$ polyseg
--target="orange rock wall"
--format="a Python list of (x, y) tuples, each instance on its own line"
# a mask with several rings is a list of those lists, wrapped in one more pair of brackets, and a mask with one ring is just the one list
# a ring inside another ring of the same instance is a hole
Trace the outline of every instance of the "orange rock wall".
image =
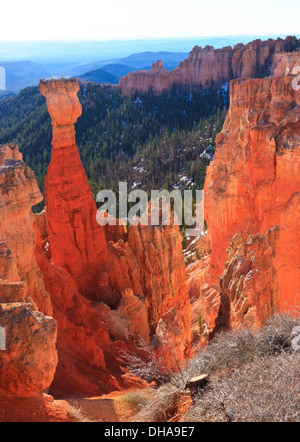
[(240, 230), (243, 241), (250, 235), (265, 231), (275, 225), (279, 225), (279, 235), (274, 263), (278, 276), (280, 295), (280, 309), (285, 310), (300, 303), (299, 261), (300, 253), (299, 219), (300, 177), (300, 91), (294, 91), (291, 85), (293, 76), (286, 77), (245, 80), (239, 80), (231, 82), (231, 103), (228, 115), (222, 131), (217, 138), (217, 146), (214, 161), (209, 167), (205, 185), (205, 212), (212, 249), (210, 267), (211, 282), (216, 283), (222, 273), (227, 259), (226, 250), (233, 236)]
[(47, 315), (52, 315), (52, 309), (50, 297), (46, 291), (43, 281), (42, 275), (36, 263), (34, 255), (35, 245), (36, 240), (33, 226), (34, 216), (30, 208), (42, 201), (43, 197), (37, 185), (33, 172), (24, 164), (22, 156), (15, 144), (9, 145), (0, 146), (0, 209), (1, 213), (0, 222), (0, 239), (4, 240), (14, 256), (19, 277), (25, 283), (28, 294), (36, 304), (40, 311)]
[(25, 398), (49, 387), (53, 379), (57, 363), (56, 340), (56, 320), (38, 311), (38, 307), (47, 314), (52, 314), (52, 307), (49, 294), (46, 292), (41, 273), (36, 263), (34, 254), (36, 242), (33, 224), (34, 217), (31, 211), (31, 206), (38, 203), (42, 198), (31, 170), (25, 166), (17, 147), (13, 145), (0, 146), (0, 206), (1, 210), (0, 229), (0, 327), (5, 328), (5, 339), (6, 349), (0, 349), (0, 396)]

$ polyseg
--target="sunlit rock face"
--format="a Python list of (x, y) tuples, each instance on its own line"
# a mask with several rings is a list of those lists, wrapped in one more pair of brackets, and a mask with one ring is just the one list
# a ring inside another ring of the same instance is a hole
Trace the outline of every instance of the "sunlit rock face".
[(30, 169), (23, 163), (21, 154), (15, 144), (0, 146), (0, 207), (1, 211), (0, 226), (0, 319), (1, 335), (0, 368), (0, 397), (28, 397), (49, 387), (53, 379), (57, 363), (56, 340), (56, 322), (52, 317), (44, 316), (52, 314), (52, 306), (49, 294), (46, 291), (41, 273), (35, 260), (35, 254), (36, 240), (34, 228), (34, 217), (31, 211), (31, 207), (41, 201), (42, 196), (37, 186), (34, 175)]
[(28, 294), (36, 304), (40, 311), (47, 315), (51, 315), (52, 311), (51, 303), (49, 295), (46, 291), (41, 273), (36, 263), (34, 254), (36, 239), (33, 225), (34, 221), (34, 216), (31, 209), (35, 205), (42, 201), (42, 195), (37, 185), (34, 174), (24, 163), (22, 155), (15, 144), (0, 145), (0, 209), (1, 213), (0, 222), (0, 239), (6, 242), (14, 257), (19, 278), (22, 280), (26, 287)]
[[(31, 207), (41, 201), (42, 197), (32, 172), (23, 162), (17, 146), (7, 145), (0, 148), (0, 181), (2, 217), (0, 222), (1, 236), (6, 240), (0, 242), (0, 324), (8, 331), (7, 351), (2, 353), (0, 375), (1, 382), (0, 395), (26, 397), (49, 387), (52, 394), (58, 397), (77, 395), (96, 395), (124, 388), (144, 386), (142, 380), (129, 375), (119, 355), (120, 350), (135, 349), (135, 345), (140, 339), (149, 345), (158, 331), (158, 325), (163, 317), (166, 345), (173, 346), (178, 360), (185, 358), (189, 349), (190, 315), (188, 298), (185, 286), (185, 269), (181, 245), (181, 235), (177, 226), (143, 226), (126, 229), (122, 226), (105, 230), (115, 241), (108, 244), (101, 227), (95, 226), (101, 233), (105, 252), (105, 261), (102, 253), (91, 267), (89, 262), (84, 268), (98, 277), (94, 292), (81, 292), (81, 280), (76, 279), (78, 272), (73, 275), (65, 265), (58, 266), (59, 262), (54, 263), (55, 252), (64, 257), (66, 242), (56, 243), (57, 249), (52, 247), (51, 216), (47, 210), (34, 216), (31, 211)], [(77, 246), (76, 237), (77, 225), (71, 222), (66, 231), (74, 240), (70, 248)], [(65, 192), (66, 199), (59, 202), (64, 206), (64, 212), (72, 216), (72, 206)], [(176, 309), (177, 326), (168, 321), (168, 312)], [(79, 263), (74, 264), (75, 269), (84, 266), (81, 253)], [(56, 148), (67, 154), (70, 146)], [(162, 352), (162, 345), (155, 345), (154, 351)], [(53, 317), (46, 317), (37, 310), (42, 310)], [(93, 213), (96, 221), (96, 209), (92, 208)], [(84, 188), (84, 175), (80, 190)], [(88, 211), (84, 200), (83, 209)]]
[[(210, 244), (211, 254), (188, 269), (188, 288), (192, 304), (192, 320), (194, 324), (196, 312), (200, 312), (209, 332), (221, 326), (231, 326), (245, 321), (257, 325), (276, 312), (288, 310), (300, 303), (300, 275), (299, 266), (300, 246), (298, 224), (300, 205), (300, 91), (293, 87), (295, 78), (292, 74), (281, 77), (260, 79), (238, 80), (231, 82), (231, 105), (222, 131), (217, 137), (214, 161), (208, 166), (204, 189), (205, 195), (205, 218), (209, 229), (206, 241)], [(227, 250), (238, 238), (237, 256), (230, 257), (224, 274), (225, 264), (228, 260)], [(255, 276), (249, 278), (253, 267), (246, 268), (253, 257)], [(267, 232), (277, 225), (276, 238)]]
[[(4, 303), (0, 302), (0, 321), (1, 327), (4, 327), (6, 332), (6, 351), (0, 351), (0, 395), (11, 397), (28, 397), (49, 387), (53, 379), (57, 364), (56, 339), (56, 322), (53, 318), (44, 316), (41, 312), (33, 310), (32, 305), (27, 303), (17, 301), (16, 296), (19, 287), (10, 287), (13, 292), (9, 302)], [(0, 280), (0, 290), (2, 290), (2, 285)]]
[(274, 40), (270, 39), (266, 41), (256, 40), (246, 45), (240, 43), (233, 48), (227, 47), (215, 50), (212, 46), (207, 46), (203, 48), (197, 46), (190, 52), (189, 57), (180, 63), (178, 67), (170, 71), (164, 69), (161, 61), (154, 63), (151, 70), (145, 71), (132, 72), (120, 79), (119, 84), (121, 91), (124, 95), (129, 96), (136, 92), (143, 93), (147, 93), (151, 89), (154, 93), (159, 94), (168, 89), (174, 84), (186, 86), (200, 86), (206, 89), (215, 85), (221, 85), (233, 79), (239, 78), (244, 79), (262, 77), (270, 75), (283, 76), (286, 72), (286, 61), (291, 68), (299, 58), (300, 52), (290, 53), (297, 44), (297, 38), (288, 36), (285, 40), (281, 39)]
[(298, 228), (300, 176), (299, 172), (300, 162), (300, 93), (292, 88), (292, 75), (284, 77), (233, 81), (231, 85), (231, 103), (229, 112), (222, 131), (217, 138), (217, 147), (214, 161), (209, 167), (205, 185), (206, 193), (205, 205), (207, 222), (211, 245), (210, 277), (212, 282), (217, 282), (224, 269), (224, 264), (227, 260), (226, 250), (231, 239), (237, 232), (241, 232), (242, 240), (246, 240), (247, 236), (263, 232), (275, 225), (279, 226), (279, 232), (274, 263), (278, 276), (280, 299), (280, 309), (284, 310), (299, 303), (299, 249), (300, 245)]

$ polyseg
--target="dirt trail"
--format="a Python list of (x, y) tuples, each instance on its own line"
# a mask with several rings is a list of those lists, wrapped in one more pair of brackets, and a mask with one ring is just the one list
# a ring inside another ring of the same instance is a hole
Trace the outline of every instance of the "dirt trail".
[(40, 393), (25, 399), (0, 397), (0, 422), (95, 422), (127, 422), (138, 413), (139, 409), (137, 404), (128, 401), (127, 392), (115, 392), (106, 396), (90, 398), (82, 398), (59, 400), (54, 400), (52, 396)]
[(72, 407), (79, 411), (82, 416), (88, 420), (102, 422), (127, 422), (138, 413), (139, 407), (134, 403), (126, 401), (125, 393), (116, 392), (102, 397), (84, 398), (80, 398), (64, 399), (63, 403), (67, 402)]

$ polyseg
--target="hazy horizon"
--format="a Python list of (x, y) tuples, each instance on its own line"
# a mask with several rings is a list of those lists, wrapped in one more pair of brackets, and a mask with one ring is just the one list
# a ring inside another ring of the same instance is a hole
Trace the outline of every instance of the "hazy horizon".
[(180, 41), (185, 40), (193, 40), (198, 39), (202, 40), (211, 39), (215, 39), (238, 38), (238, 37), (245, 38), (253, 37), (256, 38), (284, 38), (288, 36), (295, 36), (299, 37), (300, 33), (286, 33), (280, 34), (277, 33), (273, 34), (231, 34), (217, 35), (213, 34), (209, 35), (199, 35), (187, 37), (185, 36), (172, 36), (160, 38), (160, 37), (139, 38), (109, 39), (79, 39), (65, 40), (61, 39), (55, 40), (56, 39), (46, 40), (0, 40), (0, 43), (7, 44), (27, 44), (60, 43), (64, 44), (85, 43), (105, 43), (128, 42), (139, 42), (158, 41), (160, 42), (172, 40), (176, 40)]
[(229, 45), (234, 46), (235, 44), (242, 43), (246, 44), (251, 41), (258, 38), (264, 39), (281, 37), (284, 38), (288, 35), (295, 35), (299, 38), (300, 34), (260, 35), (247, 35), (209, 36), (211, 37), (200, 36), (196, 37), (168, 38), (161, 39), (157, 38), (141, 39), (98, 41), (24, 41), (18, 41), (0, 42), (0, 62), (32, 61), (38, 63), (87, 63), (97, 61), (111, 60), (126, 57), (133, 54), (145, 52), (168, 52), (187, 53), (191, 51), (195, 45), (203, 46), (208, 45), (212, 45), (217, 49)]
[(295, 34), (299, 31), (299, 17), (300, 7), (299, 0), (285, 0), (284, 5), (281, 0), (252, 0), (246, 11), (242, 8), (239, 0), (215, 0), (211, 2), (204, 0), (185, 0), (184, 5), (182, 0), (152, 0), (151, 4), (146, 5), (138, 0), (116, 0), (110, 3), (97, 0), (87, 0), (83, 3), (79, 0), (53, 0), (49, 3), (44, 4), (37, 0), (26, 0), (26, 2), (5, 2), (1, 7), (1, 13), (2, 19), (0, 31), (0, 41), (31, 41), (54, 41), (100, 41), (104, 42), (124, 40), (158, 39), (171, 38), (198, 38), (200, 34), (206, 38), (222, 36), (257, 35), (272, 35)]

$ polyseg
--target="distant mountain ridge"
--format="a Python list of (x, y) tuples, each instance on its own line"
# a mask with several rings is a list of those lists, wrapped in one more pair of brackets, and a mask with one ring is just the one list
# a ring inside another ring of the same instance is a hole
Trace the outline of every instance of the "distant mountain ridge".
[[(112, 73), (111, 70), (113, 66), (120, 65), (130, 68), (129, 72), (134, 70), (143, 69), (146, 65), (150, 68), (153, 63), (159, 58), (163, 60), (164, 64), (170, 69), (172, 69), (178, 65), (184, 58), (188, 56), (188, 52), (173, 52), (168, 52), (160, 51), (158, 52), (145, 52), (133, 54), (127, 57), (119, 59), (106, 60), (102, 61), (98, 61), (74, 67), (70, 72), (71, 75), (76, 75), (80, 76), (94, 70), (99, 69), (107, 70), (107, 72)], [(119, 76), (123, 76), (116, 71), (112, 74)]]
[[(152, 64), (161, 59), (165, 69), (171, 71), (177, 68), (188, 56), (188, 52), (178, 52), (182, 47), (182, 40), (171, 40), (178, 43), (177, 50), (173, 52), (161, 50), (157, 51), (147, 51), (134, 53), (122, 58), (107, 58), (100, 59), (102, 54), (99, 51), (99, 60), (95, 59), (95, 51), (98, 46), (92, 42), (88, 44), (78, 43), (78, 47), (71, 45), (72, 50), (66, 58), (61, 57), (61, 51), (65, 48), (70, 46), (61, 44), (54, 46), (46, 43), (42, 46), (38, 46), (39, 50), (56, 47), (57, 49), (57, 60), (53, 62), (51, 53), (44, 55), (46, 62), (36, 61), (37, 57), (35, 56), (31, 59), (32, 52), (26, 49), (26, 43), (18, 49), (23, 48), (23, 53), (28, 55), (28, 60), (24, 59), (19, 61), (7, 61), (7, 56), (5, 56), (5, 45), (7, 49), (16, 47), (12, 44), (14, 43), (1, 45), (0, 52), (0, 65), (6, 69), (7, 84), (6, 88), (8, 93), (17, 93), (22, 89), (29, 86), (34, 86), (38, 84), (40, 79), (54, 77), (58, 78), (63, 75), (66, 77), (78, 77), (84, 80), (105, 83), (117, 84), (119, 79), (138, 70), (149, 71)], [(224, 44), (233, 44), (238, 42), (243, 46), (243, 41), (249, 41), (249, 37), (231, 37), (233, 38), (191, 39), (184, 40), (186, 45), (187, 40), (191, 46), (195, 42), (203, 46), (208, 43), (215, 46), (210, 46), (217, 53)], [(83, 50), (83, 48), (90, 48), (86, 51), (85, 58), (75, 56), (77, 52)], [(166, 47), (166, 42), (162, 40), (159, 47), (159, 40), (154, 44), (160, 49)], [(142, 42), (137, 42), (135, 48), (142, 46)], [(73, 55), (74, 59), (69, 61), (68, 58)], [(124, 48), (129, 46), (124, 43)], [(143, 47), (147, 47), (146, 41)], [(111, 55), (117, 53), (112, 51)], [(129, 77), (135, 81), (134, 77)], [(13, 50), (11, 56), (13, 59)]]
[(60, 63), (42, 64), (33, 62), (29, 60), (14, 62), (0, 62), (0, 66), (4, 67), (6, 71), (7, 82), (6, 86), (7, 92), (17, 93), (26, 87), (37, 85), (42, 78), (59, 77), (63, 75), (65, 76), (78, 77), (86, 81), (94, 81), (101, 84), (106, 83), (117, 84), (121, 77), (133, 71), (140, 69), (150, 69), (153, 62), (158, 58), (162, 58), (167, 66), (171, 69), (179, 64), (178, 63), (188, 55), (187, 53), (179, 53), (161, 52), (144, 52), (131, 55), (122, 59), (102, 60), (86, 64), (77, 64), (73, 62), (67, 63)]
[(256, 38), (266, 38), (271, 36), (239, 35), (241, 36), (205, 37), (173, 38), (132, 40), (95, 42), (96, 41), (52, 42), (8, 42), (2, 41), (0, 47), (0, 61), (4, 62), (23, 61), (30, 60), (37, 63), (43, 64), (60, 63), (58, 64), (71, 63), (77, 65), (100, 60), (108, 60), (124, 58), (134, 53), (141, 53), (146, 51), (188, 52), (194, 45), (212, 45), (216, 48), (220, 48), (228, 45), (233, 45), (237, 43), (247, 43)]
[(119, 79), (120, 78), (116, 76), (109, 73), (102, 69), (98, 69), (93, 71), (92, 71), (80, 76), (80, 79), (86, 81), (92, 81), (101, 84), (118, 84)]

